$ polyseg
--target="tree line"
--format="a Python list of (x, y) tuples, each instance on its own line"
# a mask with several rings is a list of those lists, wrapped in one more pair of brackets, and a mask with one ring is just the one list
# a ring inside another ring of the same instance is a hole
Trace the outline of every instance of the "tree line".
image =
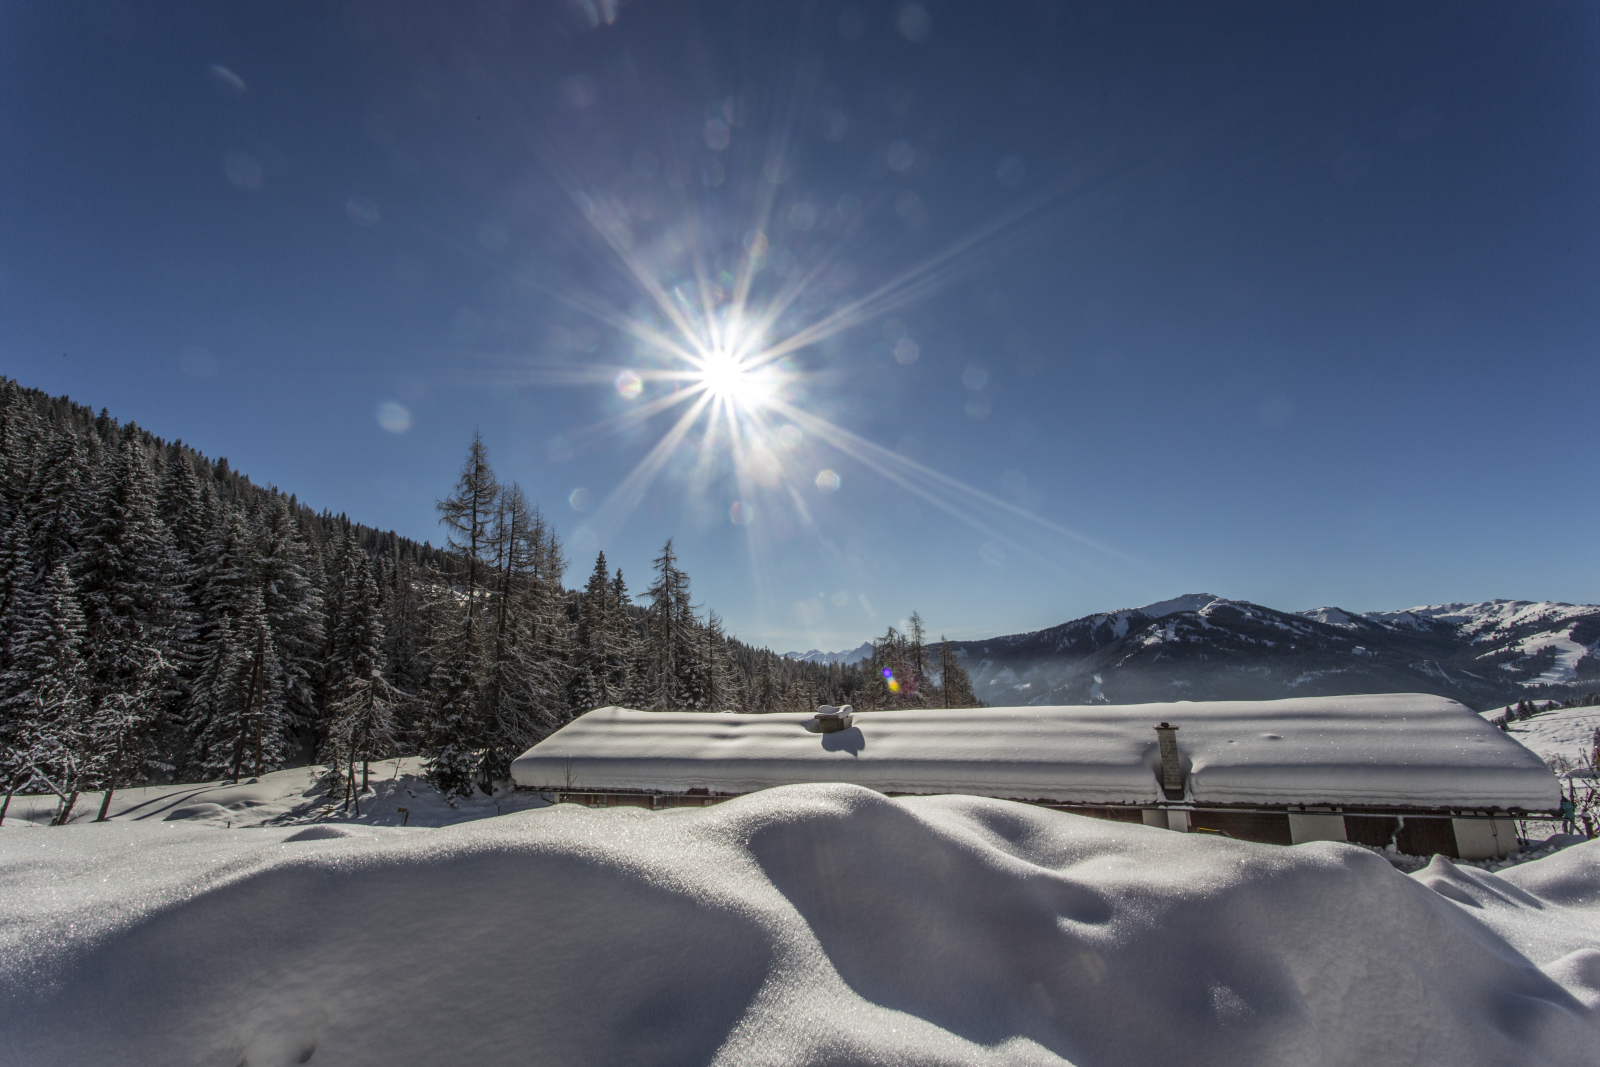
[(0, 378), (0, 779), (7, 791), (54, 791), (64, 821), (82, 791), (103, 791), (101, 818), (118, 788), (154, 782), (257, 775), (288, 765), (323, 763), (332, 788), (358, 803), (368, 762), (398, 754), (421, 754), (431, 779), (448, 794), (464, 795), (508, 776), (511, 760), (584, 710), (612, 704), (645, 709), (807, 711), (822, 703), (852, 703), (859, 708), (974, 704), (967, 676), (946, 642), (937, 656), (925, 648), (917, 616), (908, 635), (889, 630), (866, 665), (810, 664), (750, 647), (727, 635), (716, 613), (697, 608), (670, 539), (656, 558), (639, 603), (600, 552), (581, 590), (563, 586), (566, 558), (556, 530), (515, 483), (501, 484), (475, 434), (458, 480), (438, 506), (447, 542), (438, 548), (312, 510), (273, 487), (258, 487), (227, 464), (89, 409)]

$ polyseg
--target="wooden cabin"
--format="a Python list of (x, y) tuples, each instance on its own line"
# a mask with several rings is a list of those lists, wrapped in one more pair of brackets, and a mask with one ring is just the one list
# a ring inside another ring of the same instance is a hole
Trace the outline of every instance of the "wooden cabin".
[(1008, 799), (1096, 817), (1284, 845), (1321, 840), (1348, 841), (1415, 854), (1487, 859), (1517, 851), (1515, 818), (1556, 814), (1560, 803), (1560, 784), (1540, 758), (1460, 703), (1427, 694), (1387, 694), (1299, 699), (1118, 705), (900, 710), (856, 713), (841, 730), (836, 708), (826, 729), (814, 715), (635, 711), (610, 706), (584, 714), (517, 758), (511, 771), (516, 784), (566, 802), (658, 808), (709, 804), (772, 786), (845, 781), (895, 796), (956, 793)]

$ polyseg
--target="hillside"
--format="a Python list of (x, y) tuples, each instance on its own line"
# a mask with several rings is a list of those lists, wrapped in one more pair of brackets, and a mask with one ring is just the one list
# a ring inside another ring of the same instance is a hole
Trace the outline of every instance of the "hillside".
[(1296, 613), (1204, 594), (1193, 594), (1141, 607), (1091, 615), (1043, 630), (959, 644), (979, 697), (989, 704), (1127, 703), (1164, 700), (1254, 699), (1377, 692), (1425, 692), (1449, 697), (1480, 709), (1524, 698), (1563, 699), (1600, 689), (1600, 607), (1549, 602), (1503, 601), (1418, 607), (1403, 611), (1360, 614), (1329, 606)]

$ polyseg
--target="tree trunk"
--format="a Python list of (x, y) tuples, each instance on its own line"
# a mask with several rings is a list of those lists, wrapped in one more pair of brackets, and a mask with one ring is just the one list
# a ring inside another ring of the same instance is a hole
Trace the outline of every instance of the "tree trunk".
[(232, 771), (232, 778), (235, 785), (239, 782), (244, 751), (244, 745), (247, 732), (247, 719), (241, 715), (238, 725), (234, 749)]
[(9, 806), (9, 804), (16, 790), (16, 786), (9, 787), (4, 802), (0, 806), (0, 825), (3, 825), (3, 821)]
[(75, 805), (79, 795), (78, 790), (74, 789), (71, 793), (69, 797), (64, 798), (64, 805), (62, 810), (53, 822), (54, 826), (65, 826)]
[(114, 780), (108, 780), (103, 801), (95, 822), (102, 822), (107, 821), (109, 808), (112, 798), (114, 790)]
[(362, 792), (369, 790), (369, 783), (370, 761), (363, 759), (363, 767)]
[(265, 632), (261, 630), (258, 634), (258, 648), (252, 673), (251, 706), (255, 715), (255, 776), (259, 778), (263, 771), (262, 746), (262, 720), (264, 716), (264, 646)]

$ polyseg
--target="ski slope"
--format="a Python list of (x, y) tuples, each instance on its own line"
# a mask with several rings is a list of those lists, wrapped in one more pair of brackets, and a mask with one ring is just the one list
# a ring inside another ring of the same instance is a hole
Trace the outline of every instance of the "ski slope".
[(1600, 1035), (1600, 844), (1584, 843), (1496, 874), (1439, 861), (1408, 877), (1376, 853), (1337, 843), (1276, 847), (1088, 819), (1014, 803), (957, 796), (892, 799), (850, 784), (772, 788), (713, 808), (662, 812), (558, 806), (421, 831), (358, 825), (221, 828), (185, 820), (0, 830), (0, 1063), (37, 1065), (278, 1064), (938, 1065), (1069, 1064), (1087, 1067), (1320, 1064), (1591, 1065)]

